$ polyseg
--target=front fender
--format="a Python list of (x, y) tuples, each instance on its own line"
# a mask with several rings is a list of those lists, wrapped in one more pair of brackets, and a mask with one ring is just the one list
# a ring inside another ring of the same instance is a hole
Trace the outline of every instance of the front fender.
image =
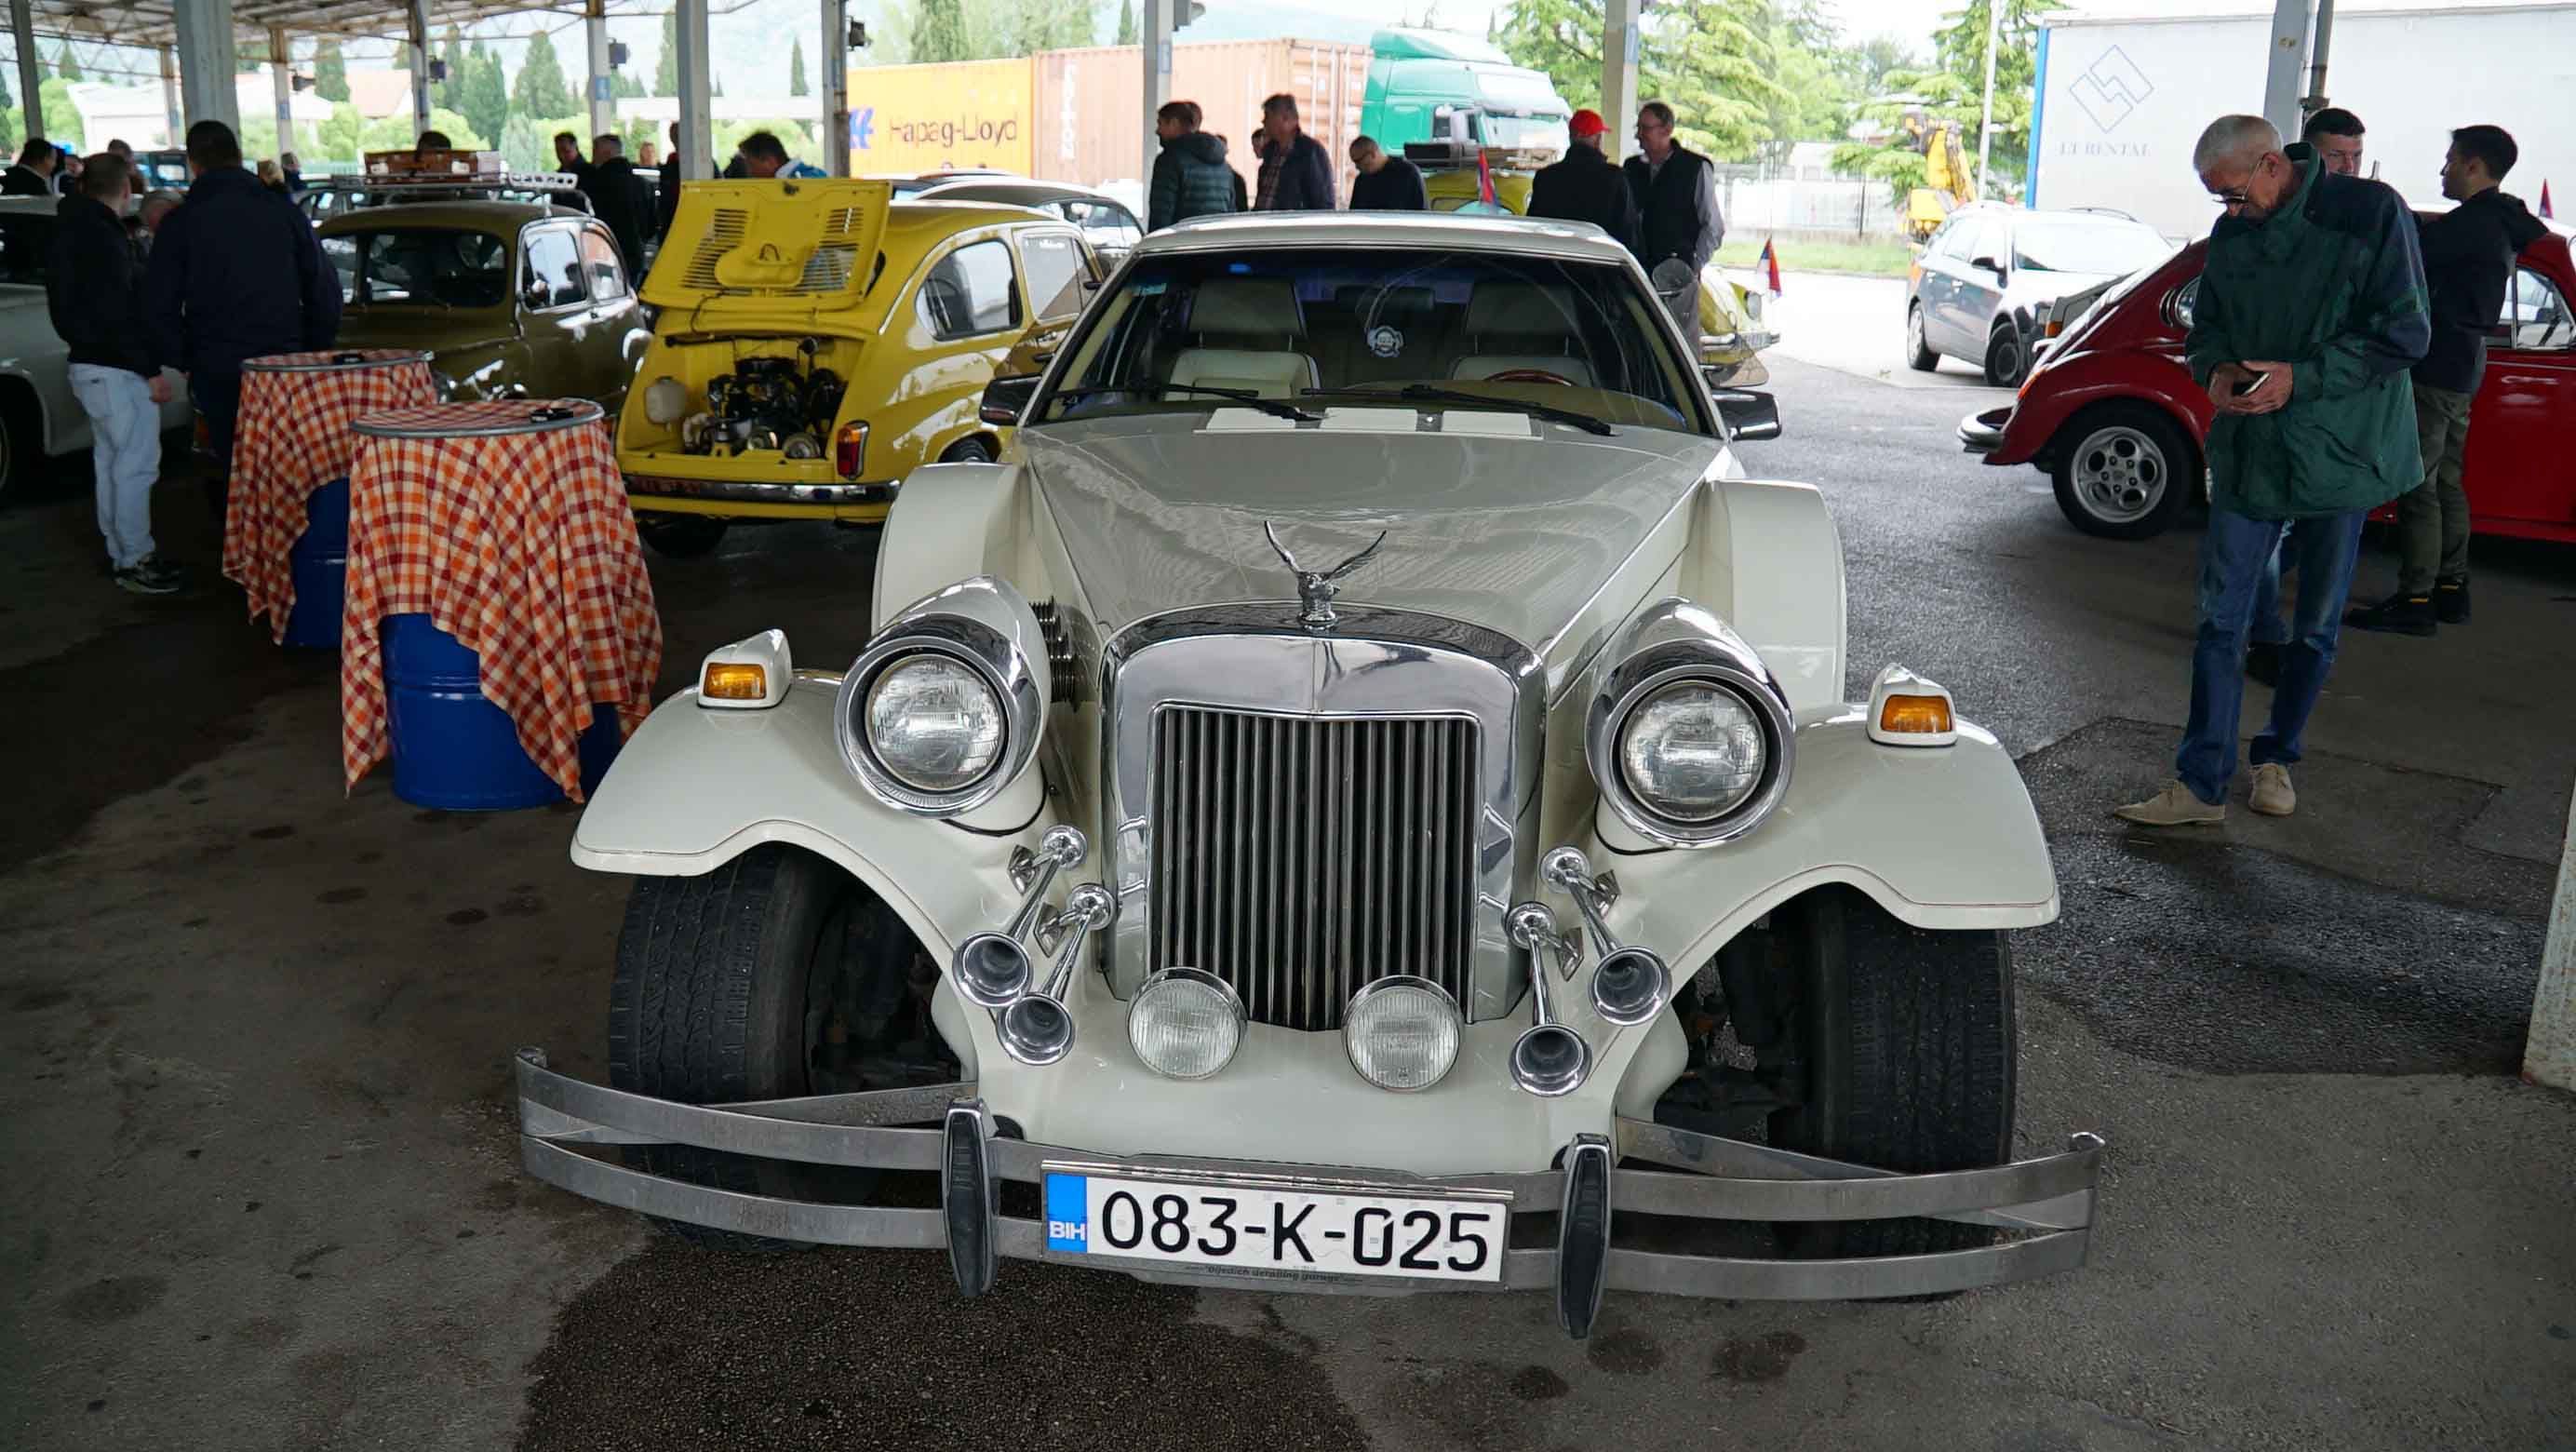
[(2210, 402), (2177, 357), (2125, 347), (2070, 355), (2051, 361), (2023, 390), (2003, 428), (2000, 445), (1983, 456), (1986, 463), (1997, 466), (2045, 463), (2061, 429), (2077, 414), (2096, 403), (2125, 400), (2149, 403), (2164, 412), (2196, 445), (2205, 438), (2211, 416)]
[(1901, 921), (1925, 929), (2009, 929), (2043, 925), (2057, 916), (2058, 896), (2051, 859), (2035, 810), (2013, 762), (1990, 733), (1962, 720), (1953, 746), (1924, 748), (1884, 746), (1870, 740), (1861, 708), (1802, 716), (1791, 790), (1773, 816), (1749, 836), (1721, 847), (1693, 850), (1652, 850), (1603, 806), (1594, 823), (1620, 891), (1610, 918), (1619, 931), (1666, 954), (1678, 972), (1689, 972), (1746, 927), (1792, 898), (1822, 886), (1842, 883), (1860, 890)]

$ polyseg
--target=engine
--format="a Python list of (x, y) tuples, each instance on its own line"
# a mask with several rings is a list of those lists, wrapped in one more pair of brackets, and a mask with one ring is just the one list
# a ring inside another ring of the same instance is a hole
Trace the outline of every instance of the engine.
[(758, 357), (739, 359), (733, 372), (708, 379), (704, 410), (689, 414), (681, 421), (680, 436), (684, 453), (739, 455), (750, 450), (777, 451), (792, 459), (822, 459), (845, 393), (846, 383), (834, 370), (813, 365), (816, 341), (809, 339), (799, 345), (799, 357)]

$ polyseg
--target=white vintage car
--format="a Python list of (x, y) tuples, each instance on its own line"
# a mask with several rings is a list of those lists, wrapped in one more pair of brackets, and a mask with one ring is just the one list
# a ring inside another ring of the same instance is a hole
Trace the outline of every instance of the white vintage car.
[(1586, 225), (1370, 214), (1204, 219), (1152, 235), (1098, 295), (1042, 380), (996, 382), (986, 407), (1020, 423), (1003, 462), (922, 467), (903, 484), (880, 546), (871, 642), (845, 672), (797, 671), (778, 631), (723, 649), (637, 732), (578, 824), (574, 860), (635, 878), (609, 1007), (610, 1088), (554, 1073), (534, 1048), (516, 1063), (526, 1167), (544, 1180), (663, 1219), (699, 1241), (946, 1247), (964, 1293), (990, 1289), (999, 1257), (1043, 1258), (1163, 1280), (1358, 1290), (1552, 1290), (1567, 1330), (1587, 1333), (1605, 1287), (1702, 1296), (1832, 1298), (1930, 1294), (2076, 1267), (2088, 1246), (2101, 1140), (2013, 1163), (2015, 1032), (2008, 932), (2051, 921), (2059, 900), (2042, 832), (2011, 759), (1932, 682), (1893, 665), (1847, 696), (1843, 567), (1834, 526), (1814, 488), (1743, 478), (1726, 420), (1777, 431), (1761, 395), (1713, 395), (1629, 254)]
[[(58, 199), (39, 197), (0, 198), (0, 500), (17, 494), (45, 458), (63, 456), (91, 446), (91, 421), (71, 391), (66, 346), (51, 324), (45, 287), (57, 218)], [(187, 427), (191, 415), (183, 378), (171, 371), (173, 397), (161, 410), (164, 430)]]

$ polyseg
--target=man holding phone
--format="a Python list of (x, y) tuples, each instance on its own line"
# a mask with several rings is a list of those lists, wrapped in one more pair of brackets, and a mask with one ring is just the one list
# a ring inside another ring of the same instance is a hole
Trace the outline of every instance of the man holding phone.
[(2253, 739), (2252, 809), (2287, 816), (2296, 805), (2288, 768), (2300, 759), (2303, 733), (2333, 662), (2364, 516), (2421, 480), (2408, 369), (2430, 345), (2426, 288), (2413, 220), (2401, 197), (2379, 182), (2329, 173), (2307, 143), (2283, 147), (2278, 132), (2261, 117), (2238, 115), (2213, 121), (2194, 147), (2193, 168), (2223, 212), (2211, 235), (2185, 352), (2195, 377), (2208, 391), (2215, 415), (2207, 443), (2212, 509), (2202, 548), (2191, 704), (2172, 782), (2152, 797), (2117, 808), (2123, 819), (2155, 827), (2221, 822), (2235, 765), (2245, 652), (2257, 585), (2288, 531), (2285, 566), (2297, 572), (2297, 598), (2266, 728)]

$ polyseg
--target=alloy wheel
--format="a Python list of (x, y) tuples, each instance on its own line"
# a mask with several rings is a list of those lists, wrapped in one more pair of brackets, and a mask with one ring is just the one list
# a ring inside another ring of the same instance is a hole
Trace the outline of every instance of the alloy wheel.
[(2144, 518), (2154, 511), (2169, 485), (2170, 473), (2162, 450), (2142, 432), (2122, 424), (2099, 429), (2086, 437), (2073, 455), (2073, 471), (2078, 495), (2087, 510), (2106, 523), (2127, 524)]

